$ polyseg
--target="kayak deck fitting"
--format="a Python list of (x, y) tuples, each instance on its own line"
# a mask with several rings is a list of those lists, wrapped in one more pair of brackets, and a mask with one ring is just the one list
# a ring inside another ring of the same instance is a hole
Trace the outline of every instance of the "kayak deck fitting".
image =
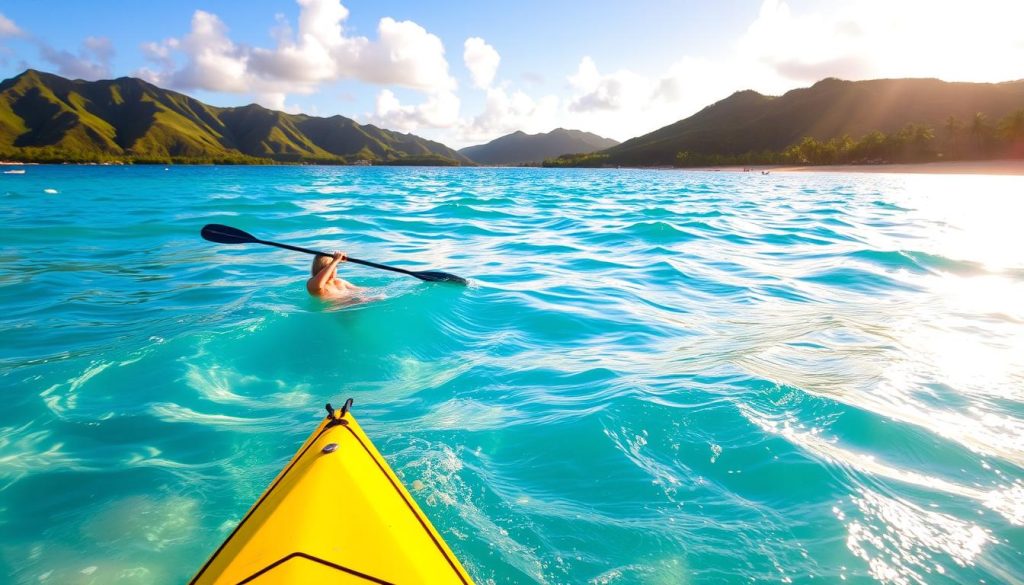
[(472, 584), (472, 580), (405, 488), (349, 412), (351, 398), (338, 411), (327, 405), (329, 413), (237, 526), (191, 581), (193, 585), (208, 584), (332, 583), (351, 584)]

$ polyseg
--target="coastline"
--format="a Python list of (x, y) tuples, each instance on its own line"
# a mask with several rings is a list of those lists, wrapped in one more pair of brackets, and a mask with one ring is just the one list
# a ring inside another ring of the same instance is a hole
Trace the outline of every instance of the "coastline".
[(901, 163), (870, 165), (808, 165), (802, 166), (790, 165), (776, 166), (764, 165), (752, 166), (704, 167), (683, 170), (746, 172), (759, 173), (763, 171), (771, 173), (889, 173), (898, 174), (951, 174), (984, 175), (1007, 175), (1024, 176), (1024, 159), (1003, 159), (999, 160), (955, 161), (920, 163)]
[[(652, 166), (624, 166), (615, 168), (674, 171), (726, 172), (775, 173), (863, 173), (886, 174), (948, 174), (1024, 176), (1024, 159), (1003, 159), (999, 160), (955, 161), (920, 163), (899, 163), (868, 165), (773, 165), (688, 167)], [(42, 164), (92, 166), (189, 166), (395, 166), (406, 166), (393, 164), (356, 165), (350, 164), (323, 164), (271, 162), (266, 164), (256, 163), (232, 163), (218, 162), (196, 163), (84, 163), (80, 162), (48, 163), (8, 161), (2, 160), (0, 167), (33, 166)], [(457, 168), (549, 168), (541, 166), (515, 165), (453, 165)], [(452, 165), (413, 165), (451, 168)], [(565, 167), (570, 168), (592, 168), (588, 167)]]

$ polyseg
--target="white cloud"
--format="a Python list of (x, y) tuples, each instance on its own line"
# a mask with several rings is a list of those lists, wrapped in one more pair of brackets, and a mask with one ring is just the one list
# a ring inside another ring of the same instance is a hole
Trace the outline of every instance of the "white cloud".
[(412, 21), (396, 21), (390, 18), (382, 18), (378, 27), (379, 41), (368, 45), (356, 63), (360, 79), (373, 83), (398, 85), (430, 92), (453, 91), (456, 87), (455, 80), (449, 74), (447, 61), (445, 57), (443, 44), (439, 38)]
[[(22, 29), (13, 21), (0, 12), (0, 38), (23, 37), (36, 46), (42, 59), (55, 67), (57, 73), (66, 77), (93, 80), (111, 77), (114, 46), (107, 37), (86, 37), (77, 53), (55, 48), (43, 40), (34, 37), (29, 32)], [(14, 53), (0, 46), (0, 57)], [(23, 61), (21, 66), (28, 68), (28, 64)]]
[(593, 60), (589, 57), (584, 57), (581, 61), (576, 73), (568, 78), (569, 83), (577, 93), (569, 105), (569, 110), (573, 112), (584, 112), (606, 110), (616, 111), (636, 108), (648, 101), (652, 92), (651, 81), (628, 70), (620, 70), (614, 73), (605, 75), (600, 74)]
[(711, 63), (702, 59), (683, 58), (658, 77), (648, 77), (623, 69), (610, 73), (602, 73), (592, 58), (584, 56), (573, 74), (567, 77), (572, 93), (559, 117), (562, 126), (590, 131), (605, 136), (623, 140), (645, 133), (678, 120), (692, 113), (708, 102), (702, 101), (722, 99), (718, 92), (729, 91), (708, 78), (707, 73), (715, 71)]
[[(777, 0), (765, 0), (762, 4), (758, 17), (754, 20), (738, 43), (738, 52), (742, 58), (772, 66), (780, 62), (796, 63), (807, 59), (830, 60), (835, 58), (835, 42), (827, 36), (830, 32), (820, 15), (813, 14), (800, 17), (794, 17), (787, 3)], [(814, 51), (808, 51), (807, 47), (814, 47)]]
[(696, 56), (681, 56), (660, 75), (645, 76), (626, 69), (603, 73), (589, 56), (582, 58), (575, 72), (567, 76), (571, 93), (558, 117), (562, 126), (585, 129), (621, 140), (640, 135), (686, 117), (738, 90), (752, 89), (772, 96), (832, 76), (850, 79), (889, 77), (937, 77), (949, 80), (996, 81), (1021, 78), (1019, 63), (1024, 62), (1024, 31), (1018, 24), (1024, 17), (1024, 3), (1007, 3), (996, 0), (977, 0), (969, 12), (954, 4), (908, 0), (894, 3), (889, 0), (856, 0), (842, 4), (815, 4), (796, 11), (784, 0), (765, 0), (746, 31), (734, 41), (732, 54), (714, 61)]
[(108, 78), (112, 76), (111, 62), (114, 54), (114, 48), (109, 39), (102, 37), (87, 37), (77, 55), (68, 51), (57, 49), (41, 41), (37, 41), (38, 48), (43, 59), (55, 66), (58, 74), (71, 78), (80, 78), (90, 80)]
[[(228, 35), (228, 29), (217, 15), (197, 9), (193, 15), (189, 34), (182, 38), (170, 38), (160, 42), (148, 42), (141, 46), (144, 56), (157, 66), (156, 70), (143, 68), (136, 71), (135, 75), (159, 85), (179, 89), (199, 89), (235, 93), (255, 93), (279, 91), (283, 83), (265, 83), (249, 71), (249, 52), (247, 48), (235, 44)], [(176, 58), (180, 54), (184, 56), (185, 64), (179, 67)]]
[(250, 55), (250, 68), (255, 75), (264, 79), (313, 84), (329, 81), (342, 75), (341, 61), (351, 61), (366, 43), (364, 39), (349, 39), (344, 36), (341, 24), (348, 15), (347, 10), (338, 2), (300, 2), (299, 32), (296, 38), (290, 25), (282, 15), (277, 15), (278, 25), (273, 28), (271, 34), (278, 44), (275, 49), (253, 48)]
[(858, 0), (841, 4), (820, 4), (799, 13), (783, 0), (765, 0), (757, 17), (737, 44), (737, 56), (740, 61), (767, 66), (781, 78), (802, 83), (812, 82), (828, 76), (855, 79), (886, 77), (933, 77), (962, 81), (1000, 81), (1020, 77), (1019, 63), (1024, 62), (1024, 30), (1018, 25), (1024, 18), (1024, 3), (995, 0), (974, 0), (968, 11), (962, 4), (913, 0)]
[[(267, 47), (252, 47), (233, 40), (225, 23), (211, 13), (196, 10), (188, 34), (141, 47), (151, 66), (136, 73), (157, 83), (181, 89), (200, 89), (251, 94), (265, 106), (286, 110), (288, 96), (315, 92), (322, 85), (341, 80), (354, 80), (378, 86), (374, 111), (364, 117), (372, 123), (405, 131), (425, 131), (450, 144), (482, 142), (516, 130), (539, 132), (561, 126), (586, 130), (623, 140), (679, 120), (741, 89), (752, 89), (772, 95), (831, 76), (855, 79), (883, 77), (934, 76), (952, 80), (995, 81), (1021, 77), (1019, 63), (1024, 62), (1024, 2), (974, 0), (969, 11), (957, 4), (916, 0), (852, 0), (842, 3), (791, 4), (785, 0), (763, 0), (759, 10), (750, 14), (749, 27), (715, 60), (681, 53), (661, 72), (643, 74), (628, 69), (602, 70), (591, 57), (582, 57), (574, 71), (564, 72), (568, 84), (554, 96), (535, 88), (547, 85), (536, 73), (518, 73), (519, 84), (500, 79), (501, 54), (482, 38), (474, 36), (464, 40), (462, 58), (473, 87), (484, 97), (480, 111), (462, 114), (459, 88), (451, 73), (442, 40), (415, 22), (381, 18), (371, 39), (346, 29), (350, 11), (338, 0), (297, 0), (300, 14), (293, 24), (279, 14), (272, 24)], [(102, 43), (91, 47), (87, 46), (77, 55), (49, 50), (52, 59), (93, 78), (104, 63)], [(0, 14), (0, 36), (22, 31)]]
[(752, 73), (739, 66), (724, 67), (728, 74), (723, 74), (723, 64), (703, 58), (685, 57), (672, 64), (658, 79), (651, 97), (653, 102), (674, 109), (678, 120), (682, 113), (691, 113), (726, 97), (737, 90), (748, 89), (754, 86), (744, 85), (744, 79), (757, 82)]
[(500, 56), (494, 47), (488, 44), (481, 37), (472, 37), (465, 40), (463, 57), (465, 65), (470, 72), (475, 86), (481, 89), (487, 89), (494, 80), (500, 61)]
[(429, 94), (423, 103), (416, 105), (403, 105), (392, 91), (385, 89), (380, 92), (376, 99), (375, 113), (369, 116), (369, 122), (384, 127), (409, 132), (424, 128), (448, 128), (457, 124), (459, 118), (460, 100), (453, 91), (443, 91)]
[(23, 31), (11, 20), (1, 13), (0, 14), (0, 38), (7, 37), (23, 36)]
[(109, 38), (103, 37), (97, 37), (89, 36), (83, 42), (84, 49), (96, 57), (99, 61), (109, 63), (112, 59), (115, 51)]
[[(144, 43), (140, 47), (144, 56), (147, 60), (156, 64), (161, 70), (166, 71), (174, 70), (175, 64), (172, 51), (178, 47), (178, 40), (172, 38), (161, 43), (153, 42)], [(156, 72), (150, 76), (159, 76)]]
[[(342, 43), (344, 39), (342, 23), (349, 15), (349, 10), (336, 0), (297, 0), (300, 7), (299, 26), (300, 36), (304, 42), (314, 40), (328, 46)], [(278, 22), (287, 22), (281, 17)]]
[[(822, 77), (858, 71), (859, 63), (844, 59), (846, 54), (835, 38), (837, 28), (850, 38), (858, 35), (857, 22), (836, 19), (836, 27), (825, 26), (821, 17), (794, 17), (787, 5), (777, 0), (766, 0), (748, 31), (737, 41), (733, 55), (714, 61), (696, 56), (681, 56), (659, 75), (647, 76), (625, 69), (603, 73), (591, 57), (583, 57), (574, 73), (566, 77), (572, 92), (561, 115), (563, 125), (588, 130), (621, 140), (641, 135), (684, 118), (738, 90), (753, 89), (767, 93), (778, 93), (794, 86), (793, 76), (810, 76), (815, 81)], [(816, 34), (803, 33), (803, 29), (813, 29)], [(806, 59), (808, 54), (817, 60)]]
[(300, 106), (286, 103), (288, 95), (283, 92), (262, 92), (254, 95), (254, 102), (268, 109), (294, 114), (306, 113), (312, 115), (316, 114), (312, 111), (304, 112)]
[(487, 88), (484, 110), (470, 120), (462, 122), (457, 130), (459, 143), (474, 143), (488, 141), (496, 137), (519, 130), (529, 133), (544, 132), (549, 131), (558, 125), (561, 102), (557, 96), (547, 95), (536, 100), (522, 91), (510, 92), (501, 87)]
[(472, 78), (474, 86), (485, 92), (484, 110), (470, 119), (460, 119), (451, 130), (451, 140), (460, 145), (482, 142), (519, 130), (530, 133), (548, 131), (556, 126), (561, 103), (558, 97), (550, 95), (535, 99), (521, 90), (514, 90), (509, 82), (494, 85), (501, 58), (497, 50), (480, 37), (470, 37), (464, 43), (463, 61)]
[(171, 72), (166, 81), (173, 87), (228, 92), (239, 92), (260, 91), (266, 88), (260, 84), (256, 84), (248, 70), (246, 48), (235, 45), (227, 34), (227, 28), (216, 15), (198, 9), (193, 15), (191, 32), (179, 42), (171, 42), (166, 46), (170, 49), (179, 50), (187, 55), (188, 61), (182, 69)]
[[(143, 44), (143, 52), (158, 69), (141, 69), (137, 73), (156, 83), (182, 89), (201, 89), (226, 92), (264, 94), (311, 93), (321, 84), (344, 79), (354, 79), (374, 84), (404, 86), (434, 95), (454, 91), (456, 83), (449, 73), (442, 40), (414, 22), (383, 18), (379, 21), (376, 40), (346, 34), (344, 23), (350, 12), (337, 0), (298, 0), (300, 11), (297, 31), (279, 14), (270, 34), (277, 44), (274, 48), (251, 47), (233, 42), (224, 23), (214, 14), (198, 10), (193, 15), (190, 32), (183, 38)], [(181, 57), (185, 63), (179, 67), (176, 57)]]

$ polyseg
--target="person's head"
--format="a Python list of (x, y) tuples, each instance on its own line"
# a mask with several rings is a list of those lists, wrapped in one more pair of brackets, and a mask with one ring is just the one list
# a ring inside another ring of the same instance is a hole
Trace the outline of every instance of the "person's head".
[(334, 259), (330, 256), (321, 254), (317, 254), (312, 261), (311, 271), (313, 276), (317, 275), (322, 270), (331, 264)]

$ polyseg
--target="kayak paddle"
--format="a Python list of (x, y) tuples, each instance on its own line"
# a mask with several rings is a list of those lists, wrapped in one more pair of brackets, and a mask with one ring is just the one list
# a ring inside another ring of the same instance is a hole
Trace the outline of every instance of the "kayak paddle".
[[(314, 255), (332, 256), (327, 253), (290, 245), (259, 239), (244, 231), (229, 226), (217, 224), (206, 224), (201, 231), (201, 236), (206, 240), (217, 243), (228, 244), (236, 244), (257, 243)], [(446, 282), (467, 285), (467, 280), (455, 275), (438, 271), (413, 271), (349, 257), (347, 257), (346, 261), (374, 268), (406, 274), (427, 282)]]

